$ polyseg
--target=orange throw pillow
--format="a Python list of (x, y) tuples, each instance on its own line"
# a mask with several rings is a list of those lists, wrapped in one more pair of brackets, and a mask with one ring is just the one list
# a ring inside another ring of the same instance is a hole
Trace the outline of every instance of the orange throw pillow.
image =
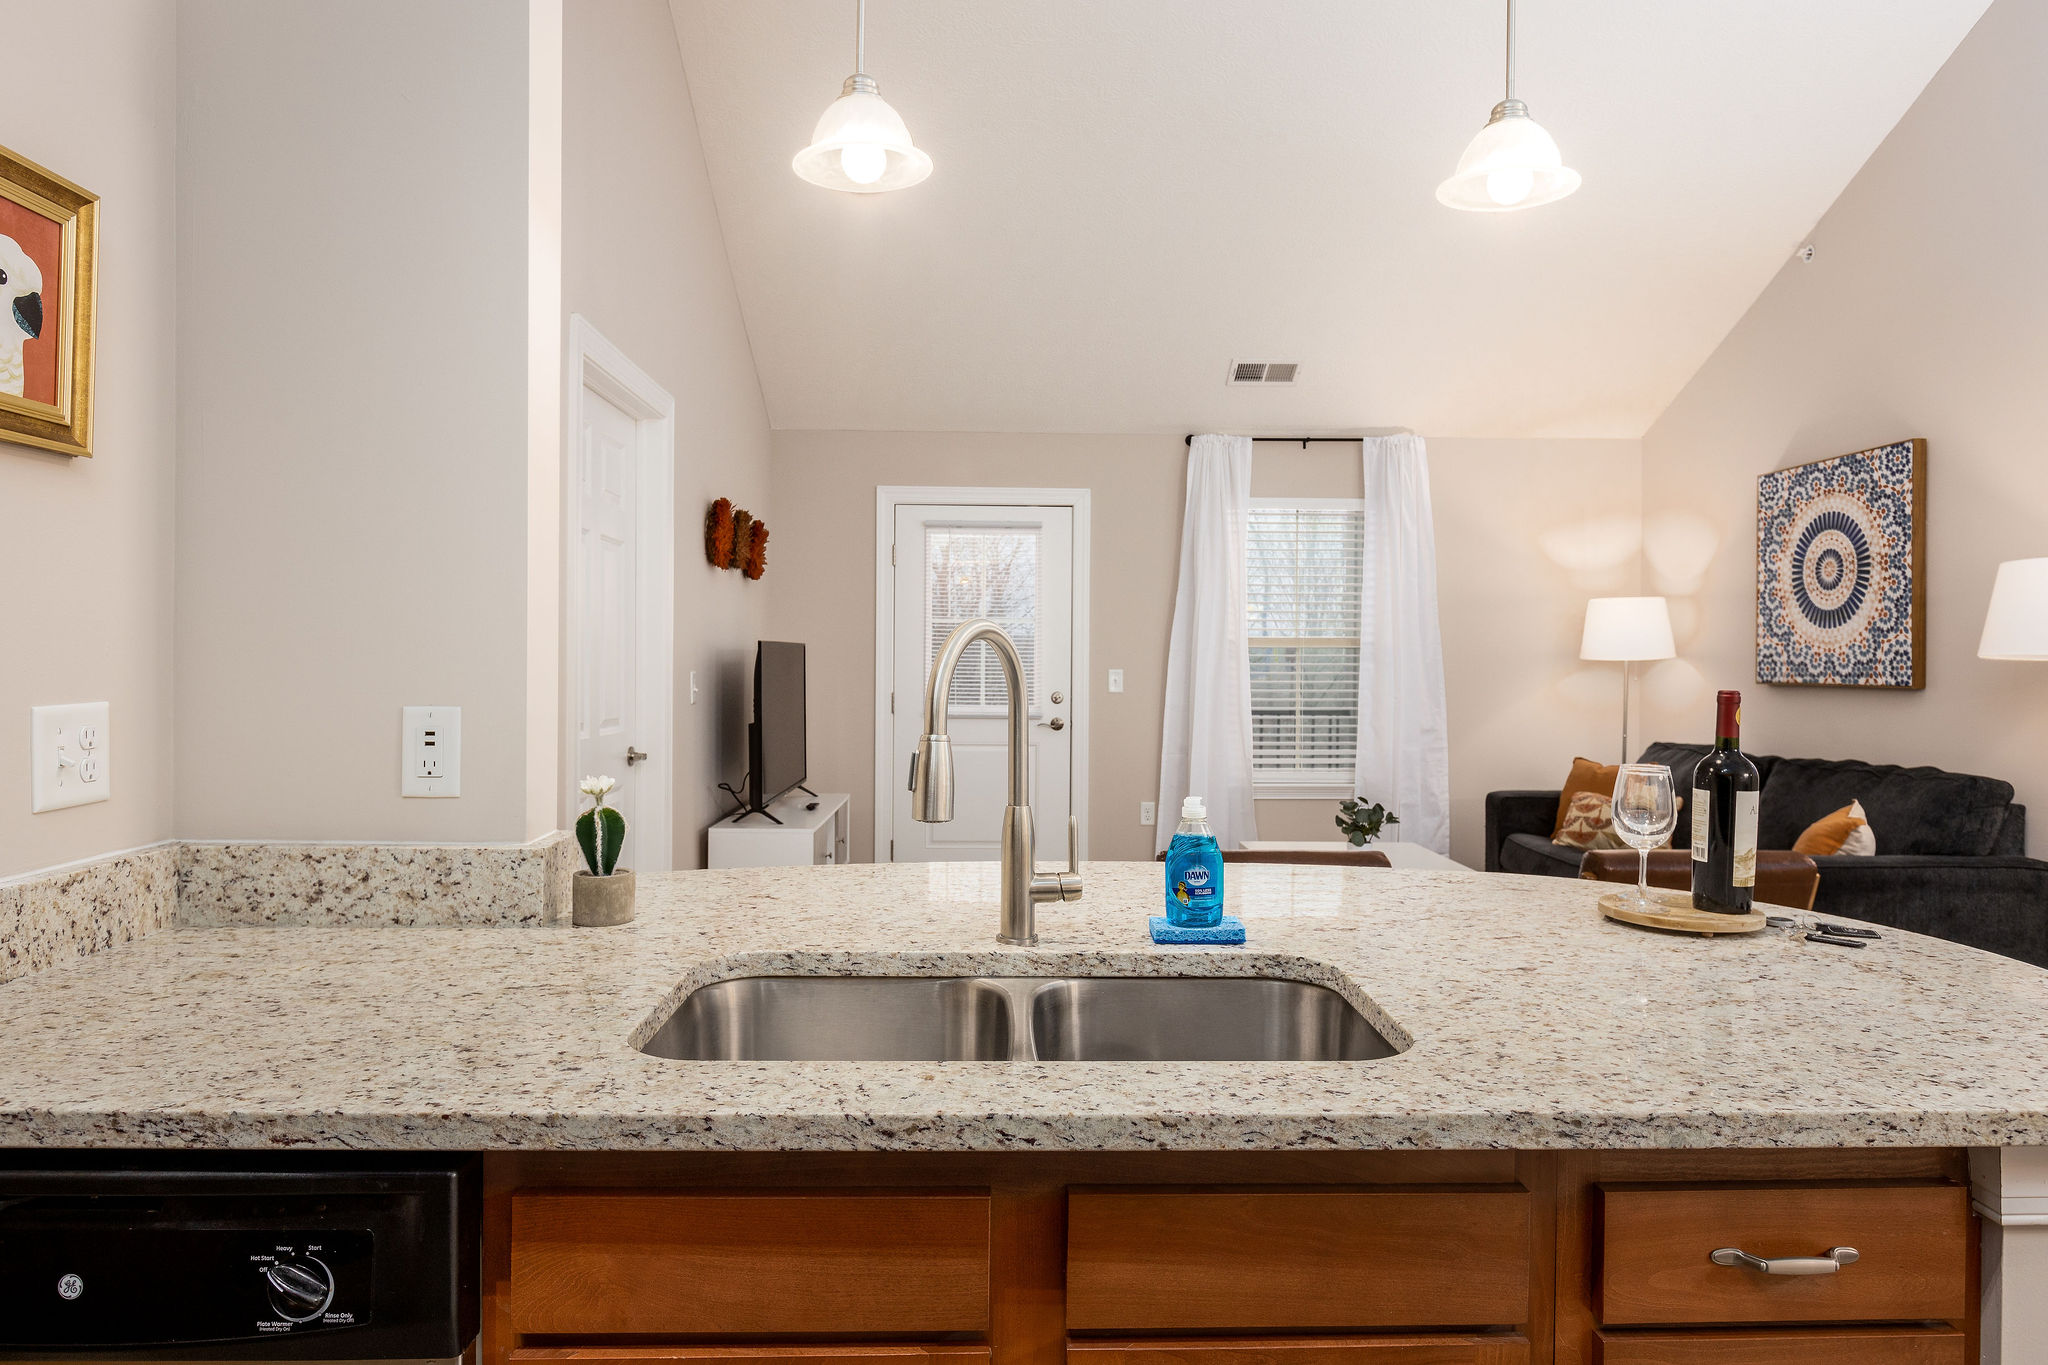
[(1793, 851), (1811, 856), (1875, 856), (1876, 844), (1865, 812), (1858, 801), (1853, 801), (1849, 806), (1824, 817), (1807, 828), (1794, 844)]
[(1564, 830), (1574, 796), (1582, 792), (1592, 792), (1611, 801), (1618, 776), (1619, 765), (1601, 765), (1589, 758), (1575, 758), (1570, 772), (1561, 791), (1557, 816), (1554, 824), (1552, 838), (1554, 842)]

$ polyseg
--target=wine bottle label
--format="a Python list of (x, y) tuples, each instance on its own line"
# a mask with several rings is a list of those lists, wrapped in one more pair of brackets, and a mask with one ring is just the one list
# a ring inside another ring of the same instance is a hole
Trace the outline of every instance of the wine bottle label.
[(1756, 879), (1760, 793), (1755, 791), (1737, 791), (1735, 795), (1733, 849), (1733, 885), (1739, 887), (1754, 887)]
[(1707, 861), (1710, 823), (1711, 797), (1709, 789), (1696, 786), (1692, 789), (1693, 819), (1691, 843), (1692, 857), (1695, 862)]

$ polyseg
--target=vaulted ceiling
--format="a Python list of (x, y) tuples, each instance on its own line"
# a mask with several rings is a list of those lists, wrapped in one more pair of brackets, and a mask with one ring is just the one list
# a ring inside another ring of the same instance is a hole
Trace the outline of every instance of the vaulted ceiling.
[[(788, 163), (850, 70), (854, 0), (671, 0), (721, 219), (772, 422), (777, 428), (1096, 432), (1412, 428), (1434, 435), (1639, 436), (1760, 292), (1988, 5), (1980, 0), (1520, 0), (1519, 93), (1585, 179), (1572, 199), (1518, 214), (1467, 214), (1440, 207), (1433, 193), (1501, 93), (1502, 3), (1487, 0), (869, 0), (868, 67), (937, 167), (924, 185), (884, 195), (843, 195), (798, 181)], [(1298, 385), (1254, 391), (1224, 386), (1234, 358), (1300, 361)]]

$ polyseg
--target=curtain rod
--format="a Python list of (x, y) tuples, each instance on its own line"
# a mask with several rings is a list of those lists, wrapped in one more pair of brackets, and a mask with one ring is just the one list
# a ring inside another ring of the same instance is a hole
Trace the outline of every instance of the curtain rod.
[[(1304, 450), (1310, 443), (1356, 443), (1368, 438), (1364, 435), (1348, 436), (1255, 436), (1248, 438), (1257, 443), (1299, 443)], [(1404, 434), (1413, 434), (1412, 430), (1404, 428), (1392, 431), (1375, 432), (1371, 435)], [(1184, 444), (1191, 447), (1193, 434), (1184, 437)]]

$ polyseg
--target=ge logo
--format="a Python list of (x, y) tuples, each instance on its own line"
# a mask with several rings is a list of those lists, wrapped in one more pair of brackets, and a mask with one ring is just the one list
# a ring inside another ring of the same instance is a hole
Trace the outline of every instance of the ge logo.
[(83, 1293), (84, 1283), (81, 1277), (75, 1274), (65, 1274), (58, 1281), (57, 1290), (61, 1298), (68, 1301), (78, 1299)]

